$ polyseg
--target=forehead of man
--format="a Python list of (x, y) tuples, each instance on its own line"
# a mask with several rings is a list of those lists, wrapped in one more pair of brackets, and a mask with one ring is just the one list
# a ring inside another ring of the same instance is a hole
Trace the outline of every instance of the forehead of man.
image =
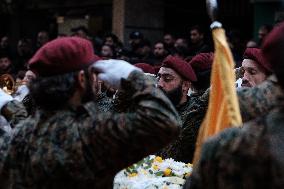
[(166, 67), (161, 67), (158, 73), (158, 76), (171, 76), (178, 79), (181, 79), (181, 77), (174, 69)]
[(242, 63), (242, 66), (244, 70), (252, 70), (265, 73), (264, 69), (259, 65), (258, 64), (256, 61), (249, 59), (244, 59)]

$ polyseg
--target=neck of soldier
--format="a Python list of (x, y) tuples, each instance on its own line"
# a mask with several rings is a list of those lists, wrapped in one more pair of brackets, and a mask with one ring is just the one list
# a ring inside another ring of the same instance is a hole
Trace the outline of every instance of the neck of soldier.
[(76, 90), (72, 97), (69, 99), (68, 104), (72, 107), (76, 108), (82, 104), (82, 100), (80, 91)]
[(180, 105), (185, 104), (183, 103), (187, 102), (188, 99), (186, 98), (188, 97), (187, 94), (183, 94), (179, 104)]

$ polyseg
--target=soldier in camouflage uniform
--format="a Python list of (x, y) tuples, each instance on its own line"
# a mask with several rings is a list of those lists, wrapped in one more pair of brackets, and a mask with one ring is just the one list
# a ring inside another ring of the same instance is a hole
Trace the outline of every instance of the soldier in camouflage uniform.
[(255, 87), (251, 88), (242, 88), (237, 91), (242, 118), (243, 122), (244, 122), (257, 118), (258, 116), (265, 115), (275, 107), (281, 102), (282, 102), (284, 98), (283, 91), (279, 84), (275, 75), (272, 75), (266, 80), (262, 83)]
[[(261, 115), (255, 119), (244, 124), (242, 128), (232, 128), (227, 130), (208, 140), (203, 146), (200, 160), (195, 168), (193, 173), (186, 183), (185, 188), (196, 189), (207, 189), (205, 188), (216, 189), (222, 188), (231, 189), (237, 189), (241, 188), (250, 189), (265, 189), (269, 188), (278, 189), (284, 188), (284, 129), (283, 125), (284, 119), (284, 102), (282, 98), (274, 107), (274, 108), (265, 115)], [(282, 89), (284, 86), (284, 71), (283, 67), (284, 63), (283, 49), (284, 45), (284, 24), (283, 22), (278, 26), (276, 26), (266, 39), (263, 45), (263, 52), (266, 59), (270, 62)]]
[[(283, 91), (283, 90), (280, 86), (275, 75), (270, 75), (265, 81), (258, 85), (254, 87), (250, 88), (238, 88), (237, 93), (240, 109), (243, 122), (246, 122), (256, 118), (259, 116), (265, 115), (270, 111), (275, 108), (278, 104), (282, 102), (284, 98)], [(201, 100), (204, 105), (208, 104), (209, 96), (210, 89), (208, 89), (201, 97), (199, 100)]]
[(271, 75), (272, 71), (270, 65), (265, 59), (262, 54), (262, 53), (261, 49), (255, 48), (247, 48), (244, 53), (243, 57), (242, 66), (243, 74), (241, 87), (254, 87), (258, 85), (268, 78), (267, 77)]
[[(15, 127), (13, 136), (10, 141), (8, 151), (3, 143), (0, 149), (4, 149), (1, 158), (5, 164), (1, 170), (2, 178), (9, 180), (12, 188), (111, 188), (114, 175), (120, 170), (138, 161), (148, 155), (155, 152), (166, 145), (178, 135), (180, 121), (177, 113), (171, 103), (161, 91), (155, 87), (154, 83), (148, 80), (139, 69), (123, 61), (107, 60), (101, 61), (94, 55), (91, 43), (87, 40), (75, 37), (67, 37), (57, 39), (46, 44), (36, 53), (29, 63), (30, 68), (37, 74), (37, 79), (29, 85), (30, 93), (38, 107), (35, 114), (21, 122)], [(90, 101), (94, 95), (92, 88), (94, 81), (90, 72), (91, 68), (98, 73), (98, 78), (116, 88), (127, 89), (132, 98), (132, 104), (128, 113), (113, 113), (97, 114), (95, 101)]]
[(164, 60), (163, 64), (158, 73), (158, 85), (167, 95), (175, 106), (182, 120), (182, 129), (178, 138), (159, 153), (163, 158), (172, 158), (176, 160), (176, 161), (191, 162), (193, 155), (199, 127), (202, 121), (206, 111), (206, 107), (199, 99), (199, 95), (191, 95), (189, 98), (187, 95), (189, 89), (193, 87), (191, 82), (196, 81), (196, 76), (191, 66), (186, 62), (176, 57), (169, 56)]

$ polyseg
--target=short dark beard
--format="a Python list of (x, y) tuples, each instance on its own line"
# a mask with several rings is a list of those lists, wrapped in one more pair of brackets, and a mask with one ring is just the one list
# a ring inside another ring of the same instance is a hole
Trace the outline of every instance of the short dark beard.
[(175, 88), (170, 91), (167, 92), (162, 89), (166, 95), (170, 100), (175, 107), (179, 105), (182, 97), (182, 86), (181, 84), (179, 85)]

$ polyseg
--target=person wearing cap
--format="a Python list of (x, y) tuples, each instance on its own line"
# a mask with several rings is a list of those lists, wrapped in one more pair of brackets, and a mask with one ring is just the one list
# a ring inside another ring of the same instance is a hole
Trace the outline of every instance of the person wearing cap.
[(10, 74), (14, 76), (16, 75), (16, 72), (14, 64), (13, 64), (11, 55), (5, 52), (0, 51), (0, 76), (4, 74)]
[(203, 104), (199, 102), (199, 99), (192, 96), (188, 96), (188, 91), (192, 88), (193, 82), (197, 81), (196, 76), (190, 64), (189, 64), (180, 58), (176, 57), (170, 55), (164, 60), (160, 69), (158, 73), (158, 87), (162, 89), (171, 101), (177, 110), (182, 120), (182, 128), (178, 139), (173, 142), (165, 148), (158, 154), (165, 158), (172, 158), (178, 161), (187, 162), (191, 162), (193, 156), (198, 130), (204, 115), (200, 111), (205, 113), (206, 109), (203, 108)]
[(164, 43), (160, 41), (159, 41), (155, 43), (153, 51), (154, 59), (154, 66), (158, 67), (159, 65), (160, 67), (163, 61), (170, 53), (170, 52), (166, 47)]
[[(228, 188), (233, 189), (244, 188), (248, 189), (271, 188), (284, 188), (284, 184), (283, 180), (284, 176), (284, 129), (283, 125), (284, 119), (284, 108), (283, 110), (284, 100), (282, 98), (274, 108), (264, 115), (260, 115), (255, 119), (246, 123), (241, 127), (228, 129), (210, 139), (203, 145), (200, 159), (191, 176), (186, 182), (185, 189), (207, 189)], [(262, 47), (264, 58), (271, 64), (272, 70), (275, 74), (282, 89), (284, 86), (284, 71), (283, 67), (284, 63), (284, 56), (283, 52), (284, 42), (284, 21), (278, 26), (276, 26), (266, 38)]]
[(139, 57), (139, 53), (137, 52), (141, 46), (142, 45), (143, 47), (144, 36), (141, 32), (137, 31), (134, 31), (129, 34), (129, 40), (128, 42), (130, 46), (129, 47), (128, 52), (129, 50), (130, 59), (138, 59)]
[(194, 88), (197, 94), (203, 94), (210, 86), (211, 70), (213, 62), (214, 55), (211, 51), (210, 53), (200, 53), (192, 58), (190, 62), (189, 63), (192, 67), (197, 77), (197, 81), (193, 82)]
[(244, 53), (243, 58), (242, 65), (243, 75), (241, 87), (253, 87), (261, 83), (265, 80), (266, 80), (268, 76), (272, 73), (271, 69), (266, 61), (263, 57), (261, 50), (262, 49), (252, 48), (247, 48)]
[[(145, 77), (141, 70), (124, 61), (116, 60), (102, 60), (93, 53), (93, 48), (90, 41), (76, 37), (66, 37), (56, 39), (46, 44), (40, 48), (29, 62), (29, 67), (38, 77), (29, 84), (30, 93), (38, 108), (34, 116), (28, 118), (18, 124), (14, 130), (8, 148), (4, 148), (7, 143), (1, 145), (0, 172), (2, 181), (9, 181), (12, 188), (112, 188), (113, 178), (118, 171), (138, 161), (144, 157), (155, 152), (166, 145), (178, 135), (180, 122), (179, 116), (170, 102), (162, 92), (153, 83)], [(92, 87), (98, 78), (113, 87), (128, 91), (131, 95), (132, 104), (127, 113), (107, 113), (101, 114), (96, 111), (96, 105), (93, 100), (95, 92)], [(1, 92), (0, 110), (10, 99)], [(98, 73), (97, 78), (93, 76), (93, 72)]]

